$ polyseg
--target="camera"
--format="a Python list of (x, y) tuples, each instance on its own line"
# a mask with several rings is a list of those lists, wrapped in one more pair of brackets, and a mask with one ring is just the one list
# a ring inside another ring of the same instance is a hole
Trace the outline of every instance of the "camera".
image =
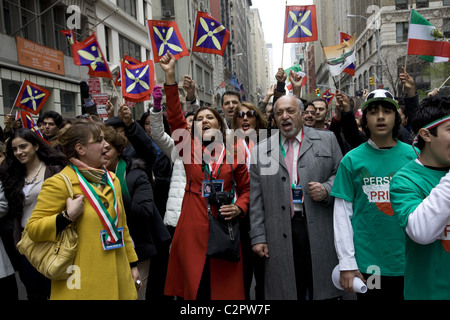
[(233, 195), (229, 192), (222, 191), (218, 192), (214, 192), (209, 195), (209, 199), (210, 203), (214, 205), (218, 208), (219, 208), (223, 205), (227, 205), (231, 204), (233, 199)]

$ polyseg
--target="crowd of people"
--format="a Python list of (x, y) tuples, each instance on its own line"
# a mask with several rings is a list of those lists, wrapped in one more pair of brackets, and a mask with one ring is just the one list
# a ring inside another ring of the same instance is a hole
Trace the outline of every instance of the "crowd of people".
[[(300, 97), (302, 77), (291, 70), (289, 76), (281, 67), (276, 75), (277, 84), (270, 87), (265, 98), (256, 105), (242, 100), (239, 92), (225, 91), (220, 102), (222, 114), (213, 106), (199, 106), (195, 96), (195, 82), (187, 75), (183, 83), (189, 112), (183, 111), (175, 75), (176, 59), (168, 52), (159, 62), (165, 77), (164, 87), (154, 86), (152, 107), (136, 120), (127, 105), (119, 103), (116, 114), (112, 103), (108, 101), (106, 122), (94, 116), (65, 119), (55, 111), (44, 112), (37, 121), (43, 138), (6, 115), (0, 146), (0, 299), (18, 300), (17, 273), (26, 290), (27, 300), (67, 299), (71, 300), (124, 299), (135, 300), (324, 300), (355, 299), (359, 300), (450, 299), (450, 279), (444, 272), (450, 264), (450, 236), (446, 236), (450, 217), (450, 99), (439, 95), (437, 89), (420, 102), (413, 78), (403, 70), (400, 77), (406, 93), (404, 97), (395, 97), (387, 90), (364, 91), (363, 97), (351, 97), (337, 91), (334, 115), (330, 118), (329, 104), (323, 99), (308, 101)], [(15, 247), (25, 229), (34, 241), (56, 241), (58, 234), (69, 226), (76, 228), (80, 239), (73, 264), (81, 271), (71, 287), (66, 280), (50, 280), (38, 272)], [(240, 258), (235, 262), (209, 255), (210, 215), (239, 224)], [(355, 293), (352, 285), (356, 276), (366, 283), (368, 292)], [(71, 197), (59, 172), (68, 176), (75, 196)], [(337, 265), (339, 270), (339, 287), (330, 278)], [(284, 90), (288, 76), (293, 86), (292, 94)], [(217, 201), (215, 192), (227, 195), (228, 202)], [(162, 103), (165, 94), (166, 113)]]

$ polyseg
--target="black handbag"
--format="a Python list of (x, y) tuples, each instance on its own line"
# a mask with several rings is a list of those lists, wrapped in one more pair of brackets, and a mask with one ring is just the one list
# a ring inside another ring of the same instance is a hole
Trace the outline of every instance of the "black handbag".
[[(210, 206), (210, 200), (214, 199), (213, 203), (228, 204), (226, 199), (233, 199), (228, 195), (233, 195), (233, 193), (221, 192), (216, 192), (213, 186), (211, 193), (207, 199), (207, 207), (209, 223), (209, 238), (206, 256), (211, 258), (220, 259), (234, 262), (238, 262), (240, 259), (240, 236), (239, 223), (236, 217), (230, 220), (226, 220), (221, 216), (219, 211), (217, 209), (217, 218), (212, 214)], [(235, 184), (233, 178), (233, 189)], [(207, 178), (206, 173), (205, 169), (205, 178)], [(211, 186), (213, 181), (211, 177)], [(220, 205), (216, 208), (219, 209)]]

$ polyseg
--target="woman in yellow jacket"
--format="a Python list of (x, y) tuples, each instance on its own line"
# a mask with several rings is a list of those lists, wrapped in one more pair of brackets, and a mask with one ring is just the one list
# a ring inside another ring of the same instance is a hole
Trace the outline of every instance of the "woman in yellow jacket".
[(104, 139), (101, 123), (81, 121), (75, 123), (60, 135), (59, 139), (63, 150), (71, 164), (65, 167), (61, 172), (69, 177), (73, 187), (74, 199), (71, 199), (63, 178), (58, 174), (46, 180), (38, 197), (37, 204), (26, 226), (30, 236), (35, 241), (55, 241), (59, 232), (70, 225), (75, 225), (79, 239), (72, 274), (67, 280), (53, 280), (51, 287), (51, 299), (85, 300), (136, 299), (139, 279), (136, 263), (138, 259), (136, 255), (126, 222), (126, 218), (122, 200), (119, 180), (104, 167), (107, 160), (106, 154), (109, 146)]

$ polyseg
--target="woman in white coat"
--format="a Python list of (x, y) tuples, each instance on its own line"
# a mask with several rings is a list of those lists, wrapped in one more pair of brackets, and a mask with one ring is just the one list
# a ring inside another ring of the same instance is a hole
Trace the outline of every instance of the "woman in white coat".
[[(161, 87), (156, 86), (153, 92), (154, 102), (154, 107), (150, 109), (150, 126), (152, 134), (152, 138), (161, 150), (168, 158), (172, 160), (173, 165), (173, 169), (170, 184), (170, 186), (164, 219), (164, 223), (171, 234), (173, 236), (181, 211), (181, 207), (185, 191), (186, 179), (185, 171), (182, 160), (174, 146), (175, 146), (174, 141), (169, 134), (164, 131), (163, 114), (160, 107), (160, 99), (162, 99)], [(194, 112), (188, 112), (185, 116), (188, 123), (188, 130), (192, 124)]]

